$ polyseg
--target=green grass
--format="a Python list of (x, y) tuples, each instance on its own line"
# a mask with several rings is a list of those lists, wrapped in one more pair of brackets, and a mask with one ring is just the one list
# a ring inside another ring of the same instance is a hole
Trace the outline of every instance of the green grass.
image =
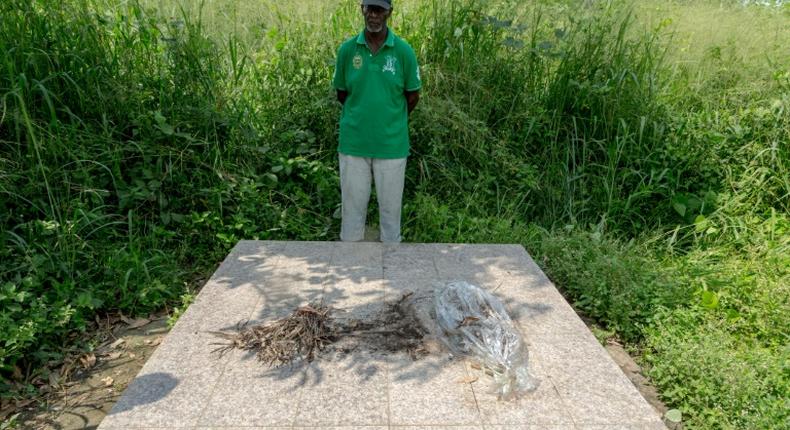
[[(743, 7), (737, 2), (635, 2), (403, 0), (397, 3), (392, 26), (416, 48), (425, 85), (421, 102), (411, 119), (412, 153), (408, 167), (403, 232), (409, 242), (522, 243), (579, 309), (627, 344), (645, 366), (668, 406), (682, 410), (686, 428), (780, 428), (788, 421), (788, 353), (790, 222), (790, 55), (782, 42), (790, 37), (790, 8)], [(0, 5), (0, 107), (0, 397), (33, 396), (66, 355), (92, 348), (73, 340), (78, 332), (91, 331), (95, 316), (118, 311), (133, 315), (172, 307), (174, 320), (194, 298), (195, 290), (239, 239), (333, 240), (337, 237), (339, 200), (336, 152), (338, 107), (329, 85), (337, 45), (362, 27), (355, 1), (329, 2), (118, 0), (11, 0)]]

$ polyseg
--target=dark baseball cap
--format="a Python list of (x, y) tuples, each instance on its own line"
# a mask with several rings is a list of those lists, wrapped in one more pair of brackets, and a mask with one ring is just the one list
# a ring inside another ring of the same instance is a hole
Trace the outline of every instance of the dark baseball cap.
[(388, 10), (392, 8), (392, 4), (391, 0), (362, 0), (362, 5), (365, 6), (378, 6)]

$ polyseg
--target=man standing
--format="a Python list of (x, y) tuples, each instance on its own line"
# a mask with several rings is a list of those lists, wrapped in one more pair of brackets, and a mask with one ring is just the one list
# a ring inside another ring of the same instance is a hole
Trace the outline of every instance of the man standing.
[(358, 35), (344, 42), (338, 50), (333, 86), (343, 107), (340, 122), (339, 156), (342, 202), (342, 220), (340, 237), (342, 241), (358, 241), (363, 239), (372, 179), (375, 183), (380, 215), (380, 241), (398, 243), (401, 239), (400, 228), (401, 208), (406, 162), (409, 151), (408, 116), (417, 104), (421, 85), (419, 69), (415, 53), (409, 44), (394, 34), (386, 24), (392, 13), (391, 0), (363, 0), (360, 5), (366, 28)]

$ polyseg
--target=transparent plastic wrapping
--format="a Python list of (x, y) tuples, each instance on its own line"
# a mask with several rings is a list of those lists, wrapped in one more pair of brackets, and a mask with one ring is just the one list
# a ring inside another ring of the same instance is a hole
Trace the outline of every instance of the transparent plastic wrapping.
[(463, 281), (456, 281), (447, 284), (436, 291), (434, 300), (437, 337), (443, 343), (457, 356), (469, 357), (478, 361), (482, 368), (494, 376), (494, 392), (502, 399), (508, 400), (534, 390), (540, 384), (528, 373), (528, 351), (520, 332), (509, 316), (503, 304), (494, 296), (481, 288)]

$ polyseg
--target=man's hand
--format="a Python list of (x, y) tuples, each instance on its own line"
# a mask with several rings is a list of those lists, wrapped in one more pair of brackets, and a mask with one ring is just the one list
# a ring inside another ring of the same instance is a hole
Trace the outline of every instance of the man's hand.
[(408, 110), (409, 115), (414, 109), (418, 103), (419, 99), (419, 91), (405, 91), (404, 93), (407, 100)]
[(342, 90), (337, 90), (337, 98), (338, 100), (341, 104), (342, 105), (344, 104), (348, 95), (348, 91)]

